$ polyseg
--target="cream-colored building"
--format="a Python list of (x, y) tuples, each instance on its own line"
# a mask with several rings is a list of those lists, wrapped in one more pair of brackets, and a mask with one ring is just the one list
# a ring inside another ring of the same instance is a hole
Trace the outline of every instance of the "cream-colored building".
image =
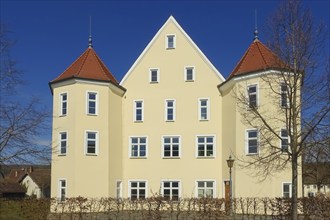
[[(273, 71), (274, 66), (262, 59), (274, 56), (260, 41), (256, 39), (228, 79), (224, 78), (172, 16), (171, 16), (156, 34), (120, 82), (116, 80), (94, 51), (90, 42), (88, 49), (68, 68), (50, 84), (53, 96), (53, 147), (58, 150), (52, 154), (52, 189), (51, 196), (60, 198), (81, 196), (88, 197), (105, 197), (142, 198), (160, 194), (165, 197), (175, 199), (182, 197), (227, 197), (229, 192), (228, 184), (229, 172), (226, 161), (231, 154), (236, 161), (233, 168), (233, 197), (269, 197), (290, 196), (291, 168), (283, 168), (261, 183), (252, 171), (242, 168), (243, 160), (259, 153), (257, 128), (248, 127), (241, 121), (242, 113), (238, 109), (237, 100), (233, 94), (241, 89), (252, 88), (256, 99), (270, 114), (275, 112), (279, 105), (267, 99), (267, 88), (260, 79), (260, 75)], [(281, 129), (280, 121), (274, 121)], [(261, 60), (255, 63), (254, 57)]]

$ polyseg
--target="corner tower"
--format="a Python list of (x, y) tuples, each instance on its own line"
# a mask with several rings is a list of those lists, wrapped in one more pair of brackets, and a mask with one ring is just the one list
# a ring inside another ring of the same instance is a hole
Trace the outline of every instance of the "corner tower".
[(49, 83), (53, 96), (53, 110), (52, 143), (53, 150), (52, 157), (52, 186), (51, 197), (56, 197), (61, 200), (67, 197), (75, 197), (79, 196), (90, 197), (99, 197), (114, 196), (116, 189), (114, 185), (116, 179), (121, 179), (121, 163), (122, 111), (122, 97), (125, 92), (124, 88), (120, 86), (115, 78), (98, 56), (90, 44), (86, 51), (61, 74), (55, 79)]

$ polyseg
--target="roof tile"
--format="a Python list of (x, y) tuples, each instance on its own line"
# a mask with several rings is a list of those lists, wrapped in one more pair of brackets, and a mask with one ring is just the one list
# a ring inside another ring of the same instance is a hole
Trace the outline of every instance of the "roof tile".
[(77, 78), (95, 80), (111, 82), (115, 84), (116, 85), (118, 85), (118, 82), (112, 74), (104, 64), (98, 56), (92, 47), (89, 47), (84, 53), (65, 70), (62, 74), (52, 81), (50, 82), (53, 83), (58, 82), (64, 80), (73, 78)]
[(286, 66), (284, 62), (275, 54), (268, 48), (257, 39), (252, 42), (252, 43), (247, 50), (228, 78), (231, 78), (235, 76), (247, 73), (252, 72), (260, 71), (269, 69), (274, 68), (274, 69), (283, 68)]

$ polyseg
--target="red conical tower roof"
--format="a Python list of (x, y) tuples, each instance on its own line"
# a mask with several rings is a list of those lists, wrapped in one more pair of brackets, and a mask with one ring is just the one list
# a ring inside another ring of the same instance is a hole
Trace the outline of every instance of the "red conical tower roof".
[(104, 81), (111, 82), (116, 85), (119, 85), (116, 79), (104, 64), (98, 56), (92, 47), (90, 46), (84, 53), (65, 70), (62, 74), (52, 81), (51, 82), (51, 83), (55, 83), (61, 81), (72, 78), (75, 78), (91, 80)]
[(261, 71), (269, 69), (281, 69), (287, 66), (283, 61), (267, 47), (263, 44), (257, 39), (255, 39), (243, 56), (232, 72), (229, 76), (229, 79), (235, 76), (252, 72)]

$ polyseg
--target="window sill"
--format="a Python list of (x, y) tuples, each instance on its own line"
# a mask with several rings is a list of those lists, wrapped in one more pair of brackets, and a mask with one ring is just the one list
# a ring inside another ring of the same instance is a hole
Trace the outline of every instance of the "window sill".
[(200, 122), (205, 122), (209, 121), (209, 119), (199, 119)]
[(258, 156), (260, 154), (258, 153), (247, 153), (246, 156)]
[(143, 123), (143, 121), (134, 121), (134, 123)]
[(87, 116), (98, 116), (98, 114), (91, 114), (87, 113)]
[(170, 157), (162, 157), (162, 159), (181, 159), (181, 157), (179, 156), (172, 157), (168, 156)]
[(156, 81), (150, 81), (150, 84), (158, 84), (160, 82)]
[(147, 159), (147, 157), (129, 157), (129, 159)]
[(87, 153), (84, 155), (89, 156), (99, 156), (97, 154)]
[(215, 159), (215, 156), (197, 156), (196, 159)]
[(175, 49), (175, 47), (167, 47), (166, 50), (171, 50)]
[(59, 157), (62, 157), (68, 155), (66, 153), (64, 154), (58, 154)]
[(185, 82), (194, 82), (196, 80), (185, 80)]
[(59, 115), (60, 119), (62, 117), (66, 117), (68, 115), (66, 114), (64, 115)]
[(175, 120), (165, 120), (165, 122), (175, 122)]

